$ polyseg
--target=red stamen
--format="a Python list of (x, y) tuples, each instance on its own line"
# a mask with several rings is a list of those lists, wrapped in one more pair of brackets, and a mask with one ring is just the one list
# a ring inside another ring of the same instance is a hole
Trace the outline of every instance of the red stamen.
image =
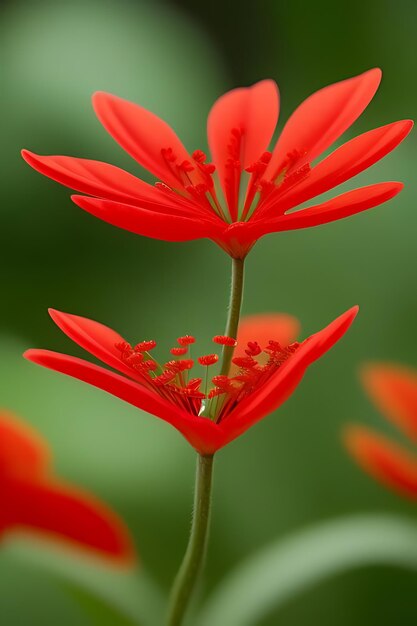
[(237, 340), (233, 338), (227, 336), (221, 335), (217, 335), (212, 338), (214, 343), (230, 347), (235, 347), (237, 344)]
[(209, 366), (215, 364), (218, 360), (219, 358), (217, 354), (208, 354), (210, 355), (205, 355), (197, 358), (200, 365), (206, 366)]
[(170, 353), (175, 356), (181, 356), (186, 354), (188, 350), (188, 348), (186, 347), (175, 347), (170, 349)]
[(258, 365), (257, 361), (250, 356), (246, 356), (248, 357), (236, 357), (232, 359), (233, 364), (234, 364), (240, 368), (245, 369), (250, 369)]
[(261, 347), (259, 345), (256, 341), (252, 342), (248, 342), (247, 344), (247, 348), (245, 349), (245, 353), (249, 356), (255, 356), (259, 355), (262, 351)]
[(194, 361), (190, 359), (186, 359), (188, 360), (172, 360), (165, 363), (164, 367), (173, 372), (181, 372), (183, 371), (192, 369), (193, 365), (194, 365)]
[(195, 343), (195, 339), (194, 337), (189, 335), (187, 335), (177, 338), (177, 342), (182, 346), (187, 346)]
[(140, 352), (147, 352), (155, 348), (157, 344), (155, 340), (151, 340), (147, 341), (143, 341), (137, 344), (134, 348), (135, 351)]

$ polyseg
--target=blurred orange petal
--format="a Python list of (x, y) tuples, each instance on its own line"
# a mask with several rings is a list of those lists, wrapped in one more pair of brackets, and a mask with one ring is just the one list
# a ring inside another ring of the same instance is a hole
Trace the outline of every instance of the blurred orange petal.
[(383, 414), (413, 440), (417, 440), (417, 371), (397, 364), (383, 363), (376, 363), (365, 366), (360, 374), (364, 387), (374, 403)]
[(417, 456), (410, 453), (404, 448), (392, 442), (387, 438), (361, 426), (349, 426), (344, 432), (344, 440), (348, 450), (362, 468), (372, 476), (385, 485), (396, 491), (413, 499), (417, 499)]
[(93, 496), (56, 478), (51, 470), (48, 448), (38, 434), (5, 411), (0, 411), (0, 491), (2, 495), (0, 509), (0, 533), (10, 532), (22, 529), (44, 534), (53, 539), (63, 540), (126, 564), (133, 562), (134, 554), (132, 542), (124, 524), (113, 511)]

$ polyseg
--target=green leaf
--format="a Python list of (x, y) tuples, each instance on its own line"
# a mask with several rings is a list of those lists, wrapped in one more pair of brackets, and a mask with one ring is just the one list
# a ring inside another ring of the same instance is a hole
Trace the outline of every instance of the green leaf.
[(69, 582), (62, 585), (89, 616), (91, 620), (91, 624), (95, 626), (141, 626), (138, 621), (134, 621), (119, 610), (106, 600), (95, 595), (83, 588)]
[(388, 515), (361, 515), (323, 523), (271, 544), (251, 557), (229, 574), (208, 600), (201, 611), (198, 626), (217, 626), (222, 623), (231, 626), (254, 626), (272, 610), (277, 610), (288, 601), (324, 579), (353, 568), (378, 564), (391, 565), (417, 571), (417, 525), (410, 520)]
[[(71, 589), (97, 619), (107, 611), (117, 617), (108, 623), (114, 626), (159, 626), (162, 620), (162, 614), (165, 604), (164, 598), (151, 579), (142, 572), (122, 569), (107, 565), (104, 561), (83, 554), (75, 555), (62, 548), (55, 547), (38, 538), (34, 540), (28, 537), (12, 538), (3, 545), (0, 557), (1, 568), (7, 570), (7, 561), (19, 562), (35, 571), (48, 574), (54, 581)], [(103, 620), (97, 623), (106, 624)]]

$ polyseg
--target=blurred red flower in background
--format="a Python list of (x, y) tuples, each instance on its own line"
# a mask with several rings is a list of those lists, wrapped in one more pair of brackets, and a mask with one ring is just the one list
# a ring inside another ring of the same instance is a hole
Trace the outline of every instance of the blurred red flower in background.
[[(203, 455), (210, 455), (242, 434), (259, 420), (275, 410), (290, 396), (301, 380), (307, 367), (319, 358), (339, 340), (349, 327), (357, 313), (357, 306), (342, 315), (325, 328), (299, 344), (295, 342), (288, 345), (298, 327), (297, 322), (289, 316), (253, 316), (242, 324), (242, 338), (244, 343), (234, 359), (229, 375), (212, 375), (213, 368), (219, 359), (216, 353), (198, 357), (202, 376), (190, 378), (190, 371), (194, 366), (194, 360), (190, 358), (189, 348), (196, 340), (187, 334), (177, 340), (178, 345), (171, 349), (170, 360), (162, 365), (150, 355), (156, 346), (156, 341), (143, 341), (132, 347), (124, 338), (110, 328), (89, 319), (52, 310), (51, 316), (60, 329), (78, 344), (118, 373), (77, 358), (45, 350), (29, 350), (24, 354), (27, 359), (46, 367), (79, 379), (104, 390), (166, 421), (179, 430), (192, 446)], [(236, 341), (229, 337), (217, 336), (212, 340), (219, 345), (235, 345)]]
[(0, 536), (21, 530), (40, 533), (48, 538), (67, 542), (123, 564), (133, 564), (134, 552), (129, 535), (122, 521), (107, 507), (93, 496), (57, 478), (51, 468), (50, 452), (45, 443), (36, 432), (7, 412), (0, 410)]
[(410, 131), (413, 122), (407, 120), (396, 122), (365, 133), (347, 142), (316, 165), (312, 165), (357, 119), (372, 99), (380, 83), (381, 71), (374, 69), (360, 75), (326, 87), (306, 99), (287, 121), (272, 152), (267, 152), (279, 116), (279, 93), (273, 80), (264, 80), (251, 87), (232, 90), (218, 99), (208, 117), (208, 142), (214, 163), (207, 163), (207, 157), (200, 149), (189, 154), (175, 133), (164, 121), (140, 106), (110, 94), (99, 92), (92, 97), (95, 112), (106, 130), (136, 161), (161, 181), (153, 186), (114, 166), (98, 161), (61, 156), (40, 156), (25, 150), (22, 157), (37, 171), (87, 196), (72, 196), (73, 201), (83, 209), (107, 222), (137, 234), (175, 242), (209, 237), (235, 258), (243, 258), (259, 238), (269, 233), (315, 226), (343, 218), (375, 206), (395, 196), (404, 185), (397, 182), (379, 183), (344, 193), (338, 197), (295, 212), (289, 211), (346, 181), (369, 167), (396, 147)]
[[(377, 433), (373, 430), (362, 426), (351, 426), (346, 429), (345, 440), (348, 449), (353, 456), (363, 469), (384, 484), (410, 498), (417, 499), (417, 450), (408, 450), (404, 445), (396, 444), (386, 437)], [(382, 413), (409, 438), (412, 444), (417, 444), (417, 371), (399, 365), (379, 363), (367, 366), (362, 373), (362, 379), (365, 389), (375, 404)]]

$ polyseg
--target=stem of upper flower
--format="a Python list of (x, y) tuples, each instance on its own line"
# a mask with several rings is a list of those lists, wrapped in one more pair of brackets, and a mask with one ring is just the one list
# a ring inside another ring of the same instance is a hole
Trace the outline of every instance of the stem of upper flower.
[[(243, 295), (244, 279), (244, 259), (238, 259), (232, 258), (232, 271), (231, 288), (227, 322), (226, 324), (225, 335), (236, 339), (238, 328)], [(221, 375), (228, 375), (234, 351), (234, 347), (230, 346), (224, 346), (222, 356)]]
[(186, 552), (172, 589), (168, 614), (167, 626), (180, 626), (182, 622), (200, 573), (203, 567), (206, 550), (210, 515), (213, 462), (214, 457), (198, 455), (197, 462), (193, 518), (191, 532)]

